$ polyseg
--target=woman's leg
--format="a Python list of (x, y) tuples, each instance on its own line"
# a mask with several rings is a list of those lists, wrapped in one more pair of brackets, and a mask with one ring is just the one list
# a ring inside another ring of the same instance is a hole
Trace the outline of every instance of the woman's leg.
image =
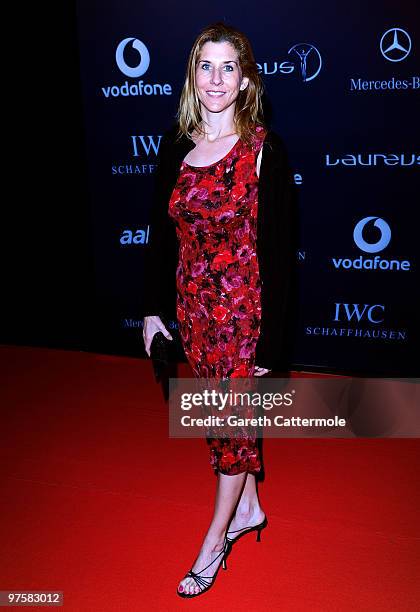
[[(238, 530), (245, 527), (257, 525), (263, 521), (265, 517), (265, 514), (261, 507), (258, 494), (256, 479), (254, 474), (248, 473), (244, 487), (236, 508), (235, 516), (229, 526), (229, 532)], [(239, 533), (233, 533), (228, 537), (234, 538), (241, 534)]]
[[(247, 474), (246, 472), (235, 475), (226, 475), (219, 472), (218, 475), (214, 514), (209, 528), (204, 540), (198, 556), (192, 568), (193, 571), (197, 573), (211, 563), (223, 548), (224, 538), (227, 526), (240, 496)], [(180, 582), (179, 589), (185, 593), (197, 593), (201, 590), (192, 578), (185, 578)], [(212, 577), (220, 564), (222, 556), (220, 556), (218, 560), (200, 575)]]

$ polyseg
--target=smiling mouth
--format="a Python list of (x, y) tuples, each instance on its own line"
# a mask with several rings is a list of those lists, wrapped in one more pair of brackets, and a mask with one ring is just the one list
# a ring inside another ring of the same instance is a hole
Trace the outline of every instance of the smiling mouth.
[(206, 91), (207, 95), (208, 95), (211, 97), (221, 97), (227, 92), (216, 91), (208, 90), (210, 91)]

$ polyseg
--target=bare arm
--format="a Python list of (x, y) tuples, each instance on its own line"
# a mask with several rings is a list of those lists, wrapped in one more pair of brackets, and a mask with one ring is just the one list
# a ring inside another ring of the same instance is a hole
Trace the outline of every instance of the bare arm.
[(259, 178), (260, 169), (262, 154), (263, 147), (262, 146), (257, 157), (256, 173)]
[[(255, 366), (254, 376), (262, 376), (271, 371), (271, 370), (257, 366)], [(258, 177), (259, 177), (262, 154), (263, 148), (262, 146), (257, 157), (256, 173)]]

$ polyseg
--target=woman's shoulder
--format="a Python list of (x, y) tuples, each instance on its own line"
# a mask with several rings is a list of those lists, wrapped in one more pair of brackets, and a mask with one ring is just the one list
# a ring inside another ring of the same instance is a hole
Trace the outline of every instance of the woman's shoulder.
[(286, 150), (283, 139), (281, 137), (276, 131), (272, 130), (269, 126), (261, 124), (254, 124), (251, 129), (253, 133), (253, 145), (258, 151), (263, 144), (263, 153), (275, 155), (284, 155)]
[[(286, 147), (283, 138), (275, 131), (269, 127), (259, 124), (254, 127), (255, 144), (259, 147), (262, 142), (265, 155), (269, 155), (281, 158), (287, 157)], [(185, 146), (188, 144), (191, 148), (191, 141), (184, 134), (180, 134), (179, 125), (175, 122), (164, 131), (160, 143), (160, 148), (167, 150), (177, 146)]]

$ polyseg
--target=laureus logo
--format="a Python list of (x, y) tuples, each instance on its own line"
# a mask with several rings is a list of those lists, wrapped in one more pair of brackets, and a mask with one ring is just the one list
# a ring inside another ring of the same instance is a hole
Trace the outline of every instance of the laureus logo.
[(284, 60), (266, 61), (256, 64), (259, 71), (266, 76), (279, 74), (288, 75), (296, 73), (300, 73), (302, 81), (306, 83), (316, 78), (320, 73), (322, 65), (322, 60), (321, 55), (317, 48), (312, 44), (308, 43), (299, 43), (294, 45), (288, 50), (287, 54), (291, 59)]
[(317, 77), (320, 72), (322, 65), (322, 58), (317, 48), (313, 45), (309, 43), (300, 43), (294, 45), (289, 49), (288, 54), (293, 54), (297, 56), (300, 70), (303, 82), (308, 82)]

